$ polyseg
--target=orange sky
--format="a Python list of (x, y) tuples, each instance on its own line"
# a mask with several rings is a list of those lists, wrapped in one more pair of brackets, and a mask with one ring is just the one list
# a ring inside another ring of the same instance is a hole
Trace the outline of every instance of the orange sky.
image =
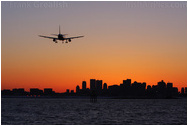
[[(132, 81), (145, 82), (149, 85), (156, 85), (158, 81), (172, 82), (174, 86), (179, 88), (187, 86), (187, 11), (185, 7), (174, 8), (170, 7), (163, 8), (141, 7), (137, 6), (132, 8), (127, 6), (127, 2), (66, 2), (66, 7), (60, 8), (41, 7), (37, 9), (35, 2), (30, 2), (31, 7), (18, 7), (19, 4), (23, 4), (25, 2), (18, 2), (14, 3), (6, 2), (1, 2), (6, 5), (2, 7), (2, 21), (1, 25), (2, 29), (1, 42), (1, 89), (24, 88), (28, 91), (31, 88), (52, 88), (57, 92), (63, 92), (67, 89), (75, 89), (76, 85), (81, 85), (82, 81), (87, 81), (87, 87), (89, 87), (89, 78), (100, 79), (110, 85), (122, 83), (122, 79), (132, 79)], [(51, 36), (52, 33), (58, 33), (58, 25), (61, 24), (61, 32), (70, 34), (68, 36), (84, 35), (84, 38), (76, 39), (67, 44), (53, 43), (52, 40), (38, 37), (39, 34)], [(186, 4), (186, 2), (163, 2), (168, 5), (181, 5)], [(146, 4), (150, 5), (151, 1)], [(159, 5), (163, 3), (159, 1)], [(128, 4), (133, 4), (129, 2)]]

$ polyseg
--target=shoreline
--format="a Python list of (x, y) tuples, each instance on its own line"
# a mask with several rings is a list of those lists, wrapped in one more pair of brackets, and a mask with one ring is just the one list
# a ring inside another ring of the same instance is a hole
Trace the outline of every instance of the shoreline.
[[(21, 98), (36, 99), (91, 99), (90, 96), (1, 96), (1, 98)], [(120, 96), (116, 97), (104, 96), (98, 96), (97, 99), (187, 99), (187, 97), (173, 97), (169, 98), (155, 97), (126, 97)]]

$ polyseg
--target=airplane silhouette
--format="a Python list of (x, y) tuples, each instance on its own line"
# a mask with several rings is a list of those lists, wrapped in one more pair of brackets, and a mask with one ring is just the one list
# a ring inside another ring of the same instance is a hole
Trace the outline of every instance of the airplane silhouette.
[(39, 37), (50, 38), (48, 39), (53, 39), (53, 42), (57, 43), (57, 40), (62, 40), (62, 42), (63, 44), (65, 39), (66, 43), (68, 43), (68, 41), (71, 42), (71, 39), (80, 38), (85, 36), (83, 36), (69, 37), (65, 38), (67, 37), (64, 36), (68, 34), (61, 34), (60, 27), (59, 25), (59, 34), (51, 34), (56, 36), (58, 37), (51, 37), (47, 36), (39, 35)]

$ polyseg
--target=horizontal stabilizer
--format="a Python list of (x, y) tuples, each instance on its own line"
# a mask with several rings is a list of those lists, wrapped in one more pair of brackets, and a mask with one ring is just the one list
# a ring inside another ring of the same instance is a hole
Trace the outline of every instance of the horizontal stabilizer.
[(58, 36), (58, 34), (52, 34), (50, 35)]

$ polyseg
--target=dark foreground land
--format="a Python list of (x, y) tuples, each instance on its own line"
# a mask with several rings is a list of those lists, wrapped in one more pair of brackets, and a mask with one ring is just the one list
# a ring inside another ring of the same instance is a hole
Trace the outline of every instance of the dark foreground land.
[(117, 124), (121, 125), (142, 125), (146, 124), (150, 125), (153, 124), (158, 125), (162, 125), (166, 124), (171, 125), (175, 124), (178, 125), (187, 125), (187, 98), (179, 99), (98, 99), (97, 102), (90, 102), (90, 99), (74, 99), (69, 97), (69, 99), (51, 98), (2, 98), (1, 103), (1, 124), (4, 125), (8, 124), (15, 125), (13, 124), (22, 125), (28, 124), (33, 125), (33, 124), (37, 125), (48, 124), (48, 125), (59, 124), (65, 124), (69, 125), (76, 124), (94, 125), (99, 124), (109, 125), (113, 124), (113, 125)]

